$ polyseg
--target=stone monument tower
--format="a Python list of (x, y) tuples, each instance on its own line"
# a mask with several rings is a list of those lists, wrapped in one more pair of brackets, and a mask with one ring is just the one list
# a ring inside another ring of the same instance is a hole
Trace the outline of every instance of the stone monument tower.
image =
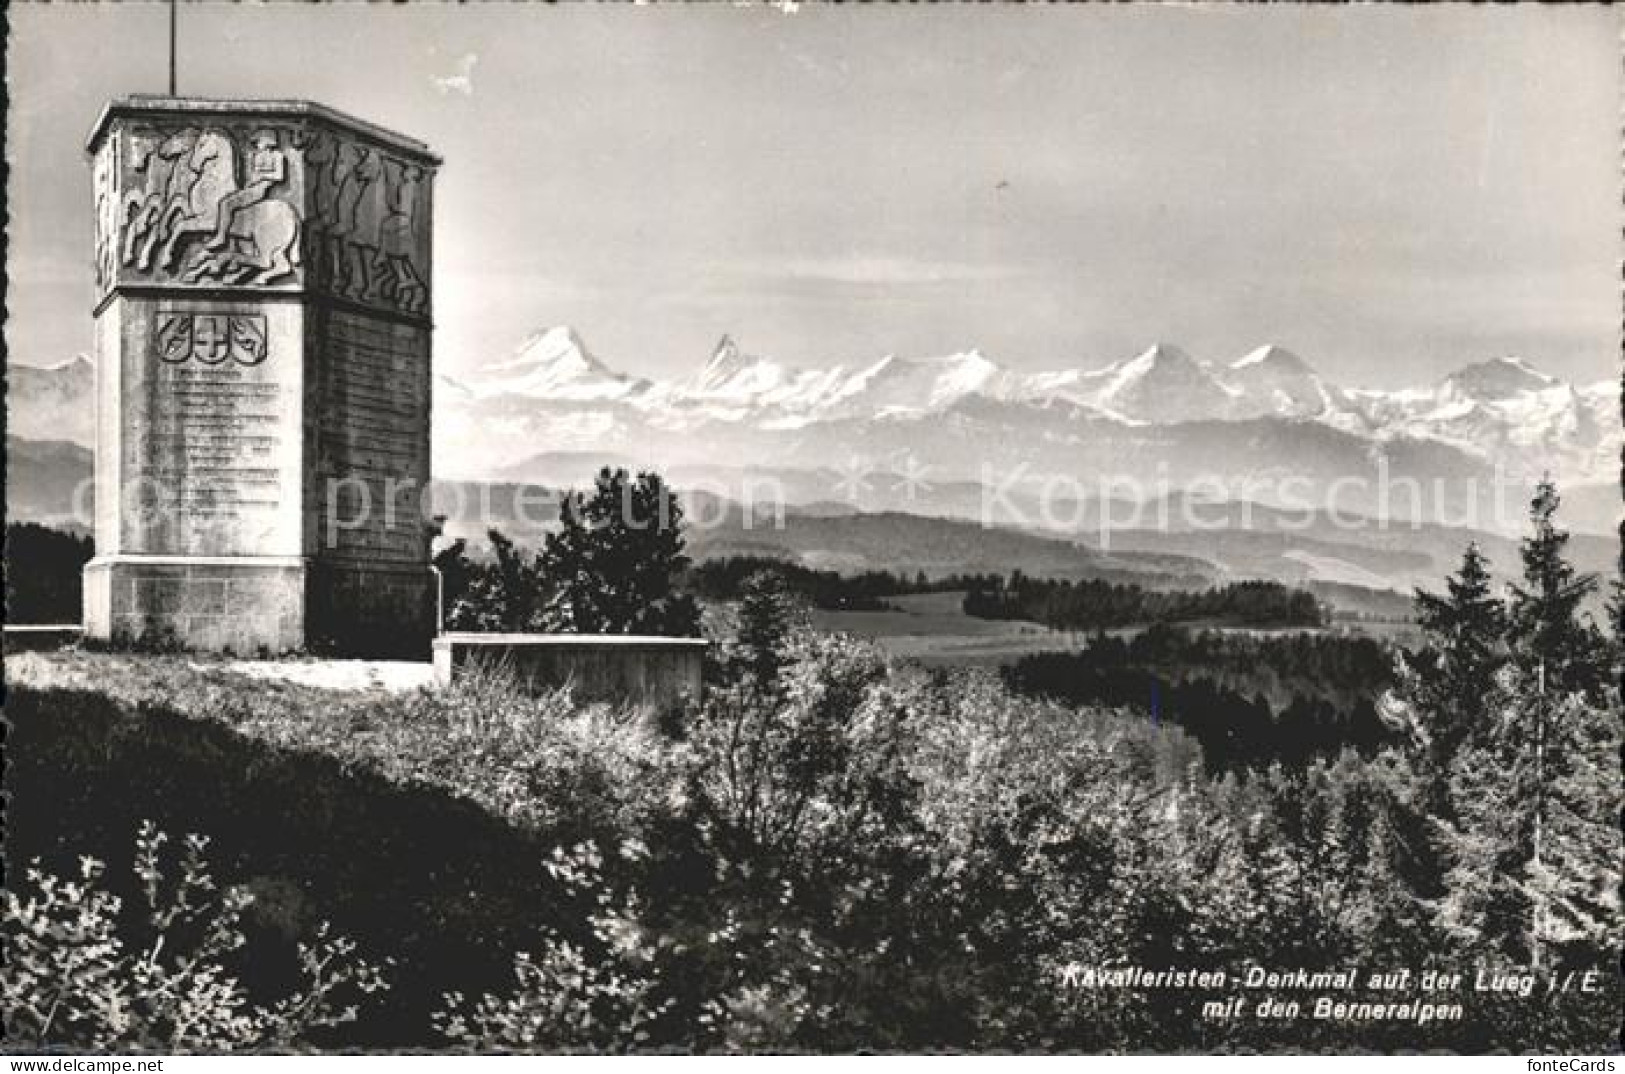
[(431, 325), (431, 182), (440, 160), (420, 142), (308, 102), (130, 97), (109, 104), (91, 134), (96, 224), (96, 556), (84, 570), (86, 636), (248, 654), (307, 649), (357, 655), (428, 655), (434, 598), (422, 502), (430, 477)]

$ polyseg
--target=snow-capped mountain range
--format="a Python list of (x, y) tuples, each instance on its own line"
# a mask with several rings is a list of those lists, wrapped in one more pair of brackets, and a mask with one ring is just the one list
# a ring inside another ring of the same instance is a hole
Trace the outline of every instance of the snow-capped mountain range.
[[(1583, 529), (1609, 531), (1619, 516), (1617, 478), (1622, 442), (1617, 380), (1577, 386), (1550, 376), (1522, 358), (1501, 357), (1465, 366), (1434, 384), (1387, 392), (1336, 385), (1293, 351), (1271, 343), (1227, 362), (1200, 361), (1174, 345), (1160, 343), (1115, 364), (1033, 372), (1009, 368), (976, 349), (931, 358), (895, 355), (805, 369), (748, 352), (727, 336), (686, 376), (661, 381), (620, 373), (568, 327), (536, 331), (510, 356), (461, 379), (438, 377), (434, 405), (435, 472), (439, 478), (544, 482), (584, 477), (592, 458), (690, 473), (763, 473), (824, 475), (813, 499), (908, 511), (982, 517), (990, 484), (1029, 505), (1059, 490), (1062, 500), (1153, 499), (1199, 486), (1212, 494), (1288, 507), (1296, 500), (1384, 517), (1418, 513), (1405, 487), (1396, 498), (1374, 489), (1377, 479), (1416, 482), (1425, 500), (1420, 513), (1445, 524), (1515, 531), (1529, 482), (1545, 471), (1556, 476)], [(92, 366), (81, 357), (54, 367), (10, 365), (9, 432), (24, 439), (92, 443)], [(1066, 529), (1066, 520), (1010, 518), (1009, 525)], [(576, 459), (568, 474), (554, 464)]]
[(692, 377), (661, 382), (622, 375), (594, 356), (574, 330), (560, 326), (535, 333), (512, 356), (464, 382), (443, 381), (441, 399), (448, 418), (480, 446), (472, 457), (516, 459), (541, 450), (675, 451), (684, 461), (743, 438), (760, 444), (750, 458), (777, 463), (773, 443), (802, 458), (822, 439), (826, 464), (856, 444), (846, 434), (854, 423), (898, 425), (922, 437), (913, 452), (929, 458), (934, 440), (954, 427), (996, 437), (1001, 449), (1056, 436), (1087, 449), (1089, 442), (1115, 438), (1143, 439), (1154, 431), (1198, 423), (1315, 425), (1386, 451), (1397, 445), (1435, 445), (1464, 455), (1463, 464), (1500, 465), (1519, 475), (1551, 470), (1570, 481), (1605, 480), (1619, 462), (1619, 384), (1607, 380), (1579, 388), (1541, 372), (1521, 357), (1496, 358), (1459, 369), (1435, 385), (1395, 391), (1344, 388), (1321, 376), (1307, 360), (1273, 343), (1224, 364), (1200, 360), (1165, 342), (1104, 368), (1024, 372), (1007, 368), (975, 349), (938, 357), (911, 358), (889, 355), (870, 361), (803, 369), (747, 352), (726, 335)]

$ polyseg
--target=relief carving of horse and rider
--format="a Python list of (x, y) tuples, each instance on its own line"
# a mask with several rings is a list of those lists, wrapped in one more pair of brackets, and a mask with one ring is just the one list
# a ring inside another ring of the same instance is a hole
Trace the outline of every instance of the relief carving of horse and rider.
[(420, 256), (418, 222), (425, 217), (420, 205), (424, 192), (422, 167), (384, 155), (372, 147), (314, 131), (299, 141), (310, 184), (310, 268), (318, 284), (334, 293), (365, 301), (380, 301), (413, 313), (428, 309), (428, 287), (417, 266)]
[[(188, 283), (209, 282), (262, 285), (283, 281), (305, 262), (315, 286), (361, 301), (379, 302), (412, 312), (427, 309), (428, 289), (415, 265), (422, 169), (320, 132), (289, 131), (286, 146), (281, 133), (268, 127), (253, 131), (242, 154), (228, 133), (220, 130), (187, 128), (166, 135), (135, 138), (131, 163), (142, 186), (125, 194), (120, 261), (144, 273), (162, 272)], [(303, 225), (295, 205), (287, 198), (293, 165), (302, 165), (312, 209)]]

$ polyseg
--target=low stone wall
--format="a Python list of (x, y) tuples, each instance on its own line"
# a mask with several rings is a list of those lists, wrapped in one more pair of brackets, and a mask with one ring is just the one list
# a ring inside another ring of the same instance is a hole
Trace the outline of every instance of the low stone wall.
[(610, 635), (447, 633), (434, 639), (434, 676), (437, 684), (448, 684), (460, 673), (473, 668), (503, 667), (529, 689), (540, 690), (569, 685), (578, 699), (589, 702), (626, 702), (668, 710), (700, 697), (704, 651), (708, 643), (703, 639)]
[(3, 629), (3, 653), (46, 651), (59, 649), (74, 645), (81, 641), (84, 633), (83, 629), (76, 624), (26, 625), (6, 624)]

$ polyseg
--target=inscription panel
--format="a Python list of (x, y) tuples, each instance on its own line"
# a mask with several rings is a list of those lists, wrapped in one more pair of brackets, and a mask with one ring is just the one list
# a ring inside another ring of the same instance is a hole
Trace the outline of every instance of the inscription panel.
[(324, 314), (318, 380), (321, 402), (318, 448), (320, 555), (335, 562), (421, 564), (427, 559), (421, 501), (428, 478), (429, 338), (425, 329), (334, 310)]
[(146, 337), (134, 352), (126, 403), (124, 509), (134, 525), (130, 549), (157, 554), (285, 554), (297, 551), (299, 427), (299, 375), (296, 346), (278, 358), (267, 313), (249, 308), (174, 308), (161, 306), (135, 321)]

